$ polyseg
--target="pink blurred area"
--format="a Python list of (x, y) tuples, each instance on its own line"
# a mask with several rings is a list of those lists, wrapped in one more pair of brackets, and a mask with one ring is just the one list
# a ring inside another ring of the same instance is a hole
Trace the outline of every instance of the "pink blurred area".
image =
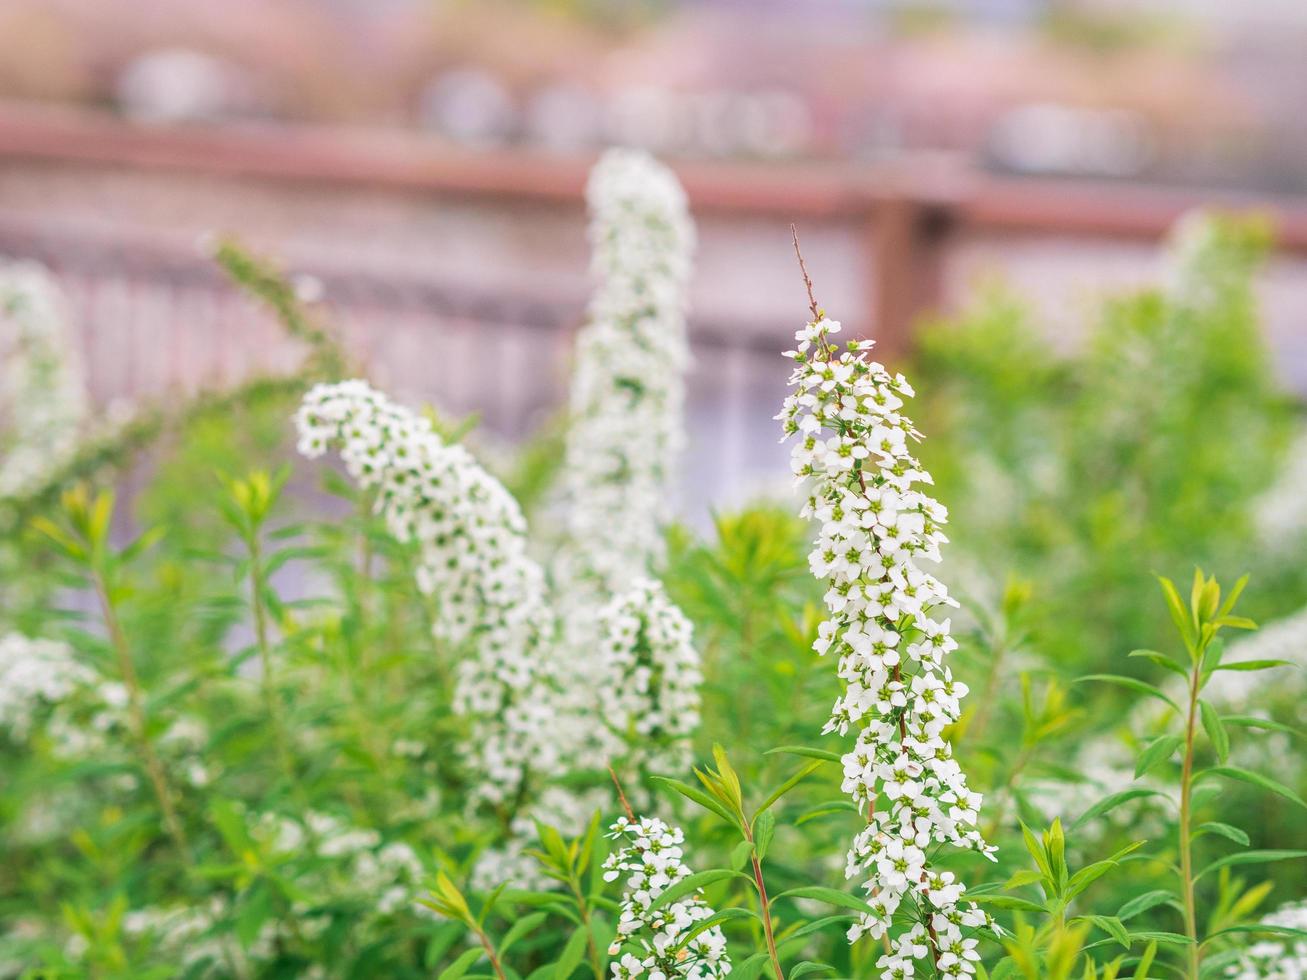
[(672, 163), (686, 183), (702, 234), (690, 325), (697, 359), (690, 410), (712, 436), (694, 447), (693, 471), (728, 498), (745, 494), (773, 468), (770, 410), (785, 373), (776, 355), (807, 309), (789, 246), (789, 223), (797, 223), (823, 304), (857, 332), (878, 337), (891, 357), (910, 349), (914, 323), (965, 303), (979, 279), (999, 275), (1032, 298), (1053, 343), (1073, 345), (1101, 292), (1156, 280), (1161, 238), (1175, 217), (1200, 204), (1264, 210), (1277, 224), (1280, 247), (1262, 283), (1268, 338), (1289, 385), (1307, 391), (1307, 112), (1307, 6), (1295, 0), (1032, 0), (667, 2), (334, 0), (0, 0), (0, 254), (46, 261), (69, 290), (96, 400), (152, 398), (290, 366), (296, 355), (265, 318), (217, 278), (198, 243), (212, 233), (231, 233), (313, 279), (373, 376), (401, 397), (432, 400), (455, 411), (483, 409), (492, 430), (519, 436), (561, 402), (571, 332), (582, 318), (588, 285), (583, 188), (586, 169), (604, 145), (642, 144)]

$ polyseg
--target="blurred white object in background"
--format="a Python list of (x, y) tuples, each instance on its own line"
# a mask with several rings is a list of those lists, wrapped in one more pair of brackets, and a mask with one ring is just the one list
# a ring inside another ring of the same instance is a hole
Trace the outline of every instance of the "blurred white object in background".
[(131, 118), (147, 122), (160, 123), (215, 119), (250, 112), (256, 103), (255, 92), (241, 68), (226, 61), (199, 51), (178, 47), (151, 50), (129, 62), (116, 80), (116, 96), (122, 111)]

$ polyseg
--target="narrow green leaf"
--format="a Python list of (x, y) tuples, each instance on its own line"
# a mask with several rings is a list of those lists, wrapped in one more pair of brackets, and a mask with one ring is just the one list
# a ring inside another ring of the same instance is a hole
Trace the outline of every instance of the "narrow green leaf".
[(813, 820), (836, 813), (857, 813), (858, 809), (855, 804), (848, 800), (838, 800), (822, 804), (807, 811), (795, 819), (795, 826), (801, 826)]
[(733, 969), (730, 975), (737, 980), (755, 980), (769, 963), (771, 955), (765, 951), (751, 956)]
[(1171, 892), (1164, 890), (1153, 890), (1137, 896), (1124, 903), (1118, 911), (1115, 917), (1124, 922), (1171, 900), (1176, 897)]
[(780, 942), (786, 942), (790, 940), (797, 939), (836, 925), (843, 927), (849, 923), (856, 920), (856, 916), (845, 914), (836, 914), (818, 919), (804, 924), (780, 937)]
[(1180, 714), (1180, 708), (1174, 701), (1157, 687), (1139, 679), (1122, 675), (1106, 674), (1090, 674), (1077, 678), (1075, 683), (1087, 681), (1097, 681), (1112, 684), (1130, 689), (1138, 693), (1164, 701)]
[(1233, 661), (1220, 664), (1213, 669), (1218, 670), (1241, 671), (1245, 672), (1266, 670), (1282, 666), (1295, 666), (1294, 662), (1280, 659), (1259, 659), (1243, 661)]
[(1271, 863), (1298, 858), (1307, 857), (1307, 850), (1256, 850), (1240, 852), (1226, 856), (1210, 863), (1195, 875), (1195, 882), (1210, 872), (1229, 866), (1246, 864)]
[(787, 975), (790, 980), (798, 980), (798, 978), (816, 973), (829, 972), (833, 973), (836, 972), (832, 966), (811, 961), (802, 961), (794, 966), (789, 970)]
[(735, 907), (723, 909), (712, 916), (697, 922), (686, 932), (681, 935), (675, 949), (679, 950), (684, 948), (694, 937), (714, 927), (729, 921), (742, 918), (758, 918), (757, 914), (747, 909)]
[(765, 812), (801, 781), (826, 763), (829, 760), (814, 760), (805, 766), (770, 793), (758, 809), (758, 814)]
[(1156, 955), (1157, 949), (1157, 942), (1152, 940), (1146, 948), (1137, 966), (1134, 976), (1135, 980), (1148, 980), (1150, 970)]
[(439, 974), (437, 980), (460, 980), (475, 962), (484, 956), (484, 951), (480, 948), (473, 948), (466, 951), (455, 960), (453, 964)]
[(1234, 725), (1239, 727), (1277, 731), (1293, 735), (1297, 737), (1307, 737), (1303, 731), (1273, 720), (1249, 716), (1228, 715), (1223, 717), (1222, 721), (1227, 725)]
[(985, 894), (975, 895), (967, 894), (968, 901), (1001, 909), (1026, 912), (1042, 916), (1046, 911), (1044, 907), (1034, 902), (1014, 896), (995, 894)]
[(536, 912), (517, 920), (504, 936), (499, 948), (499, 953), (501, 957), (519, 940), (541, 925), (549, 915), (545, 912)]
[(755, 841), (755, 852), (759, 861), (765, 858), (775, 831), (776, 821), (775, 815), (772, 811), (764, 810), (755, 816), (753, 829)]
[(1134, 658), (1144, 658), (1169, 671), (1184, 677), (1189, 676), (1186, 668), (1161, 652), (1147, 649), (1138, 649), (1130, 652), (1128, 656)]
[(1112, 794), (1092, 806), (1081, 815), (1071, 826), (1073, 830), (1131, 800), (1152, 796), (1163, 796), (1164, 794), (1156, 790), (1137, 788)]
[(810, 758), (838, 764), (842, 763), (842, 756), (836, 752), (804, 746), (792, 745), (787, 745), (768, 750), (764, 755), (787, 754)]
[(749, 840), (745, 839), (738, 842), (731, 852), (730, 864), (732, 868), (738, 871), (744, 867), (748, 863), (753, 852), (754, 845)]
[(753, 884), (753, 878), (741, 872), (728, 869), (711, 869), (692, 874), (676, 882), (663, 891), (651, 904), (648, 911), (655, 911), (699, 890), (721, 881), (733, 878), (738, 878)]
[(1161, 735), (1151, 741), (1140, 754), (1135, 769), (1135, 778), (1139, 778), (1160, 764), (1170, 759), (1174, 754), (1184, 743), (1182, 738), (1177, 735)]
[(668, 788), (716, 814), (734, 826), (738, 826), (738, 822), (735, 817), (721, 802), (705, 793), (681, 781), (665, 777), (653, 776), (652, 780), (655, 784)]
[(1239, 828), (1226, 823), (1218, 822), (1206, 822), (1195, 829), (1195, 836), (1202, 833), (1214, 833), (1244, 846), (1248, 846), (1251, 842), (1248, 834)]
[(858, 912), (872, 912), (871, 907), (863, 900), (852, 894), (821, 886), (804, 886), (785, 891), (775, 896), (775, 901), (784, 898), (803, 898), (812, 899)]
[(1223, 763), (1227, 760), (1229, 753), (1229, 738), (1221, 722), (1219, 714), (1214, 706), (1205, 700), (1200, 700), (1199, 704), (1201, 721), (1219, 761)]
[(1307, 810), (1307, 803), (1292, 790), (1283, 784), (1253, 771), (1231, 766), (1217, 766), (1204, 770), (1199, 776), (1217, 775), (1245, 782), (1271, 792), (1300, 806)]
[(1123, 923), (1117, 917), (1100, 915), (1089, 915), (1087, 919), (1092, 922), (1114, 939), (1124, 948), (1128, 950), (1131, 945), (1131, 939)]
[(554, 964), (553, 973), (554, 980), (567, 980), (585, 958), (588, 934), (586, 930), (582, 928), (575, 931), (564, 948), (563, 952), (558, 961)]
[(1307, 930), (1265, 923), (1247, 924), (1226, 927), (1211, 934), (1204, 940), (1204, 944), (1222, 935), (1244, 933), (1281, 935), (1296, 938), (1302, 938), (1307, 937)]

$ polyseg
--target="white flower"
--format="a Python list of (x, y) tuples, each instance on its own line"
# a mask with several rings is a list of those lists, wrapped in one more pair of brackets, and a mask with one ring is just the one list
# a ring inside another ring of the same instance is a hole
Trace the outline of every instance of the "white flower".
[(699, 655), (693, 644), (691, 623), (667, 596), (661, 584), (653, 579), (639, 579), (625, 592), (614, 598), (599, 614), (599, 660), (596, 682), (599, 720), (613, 736), (610, 753), (624, 756), (627, 764), (656, 772), (676, 772), (689, 765), (690, 740), (699, 723), (701, 673)]
[(570, 395), (570, 418), (565, 453), (565, 485), (569, 542), (563, 575), (569, 580), (586, 579), (606, 598), (649, 573), (662, 554), (661, 536), (676, 459), (684, 444), (684, 374), (688, 361), (684, 308), (694, 235), (683, 191), (672, 173), (641, 150), (617, 149), (607, 152), (593, 170), (588, 187), (594, 271), (601, 281), (590, 305), (588, 324), (579, 332)]
[[(947, 511), (915, 486), (933, 482), (909, 450), (919, 435), (899, 409), (913, 392), (904, 378), (865, 358), (870, 342), (849, 341), (841, 353), (830, 342), (840, 325), (821, 318), (798, 331), (790, 393), (780, 414), (786, 438), (795, 437), (791, 471), (811, 492), (801, 514), (821, 525), (809, 562), (815, 575), (828, 581), (826, 603), (830, 617), (819, 629), (815, 650), (836, 655), (843, 688), (824, 731), (858, 730), (856, 746), (844, 756), (844, 789), (861, 808), (884, 797), (854, 841), (847, 858), (847, 875), (863, 875), (872, 913), (861, 916), (848, 938), (890, 936), (889, 952), (878, 960), (884, 977), (913, 977), (917, 961), (930, 957), (944, 976), (973, 975), (976, 968), (960, 926), (985, 923), (984, 914), (958, 906), (965, 889), (951, 874), (934, 870), (927, 857), (937, 845), (949, 844), (993, 855), (977, 829), (979, 796), (970, 792), (942, 732), (958, 719), (966, 686), (954, 680), (944, 660), (956, 645), (937, 609), (954, 604), (943, 585), (919, 566), (939, 559)], [(897, 935), (889, 934), (894, 914), (909, 896), (923, 920)]]
[(376, 506), (394, 537), (419, 546), (418, 587), (437, 602), (435, 635), (451, 643), (472, 642), (476, 654), (460, 662), (455, 693), (455, 708), (475, 720), (471, 765), (481, 778), (473, 792), (474, 800), (498, 803), (516, 798), (531, 777), (556, 773), (564, 762), (559, 749), (577, 741), (564, 736), (553, 705), (551, 648), (556, 626), (546, 599), (544, 574), (527, 553), (526, 522), (515, 500), (462, 446), (444, 444), (427, 420), (395, 404), (360, 380), (315, 386), (305, 397), (296, 417), (300, 451), (312, 458), (335, 446), (352, 477), (375, 494)]
[(43, 266), (30, 262), (0, 263), (0, 417), (8, 419), (8, 428), (0, 437), (0, 497), (15, 496), (38, 485), (45, 475), (68, 459), (76, 449), (80, 427), (87, 411), (84, 379), (69, 329), (65, 298), (50, 273)]
[[(1307, 980), (1307, 938), (1287, 936), (1276, 936), (1257, 940), (1243, 950), (1237, 962), (1226, 968), (1224, 975), (1235, 980)], [(1286, 904), (1263, 920), (1265, 924), (1307, 931), (1307, 900)]]
[(0, 729), (6, 729), (16, 741), (25, 741), (40, 708), (58, 704), (79, 688), (93, 684), (95, 677), (93, 672), (75, 660), (72, 649), (63, 642), (28, 637), (17, 633), (11, 633), (0, 638)]
[(698, 891), (651, 912), (651, 906), (668, 887), (692, 873), (682, 860), (683, 832), (655, 818), (628, 819), (622, 816), (611, 827), (609, 836), (624, 843), (604, 862), (605, 881), (613, 881), (624, 874), (627, 880), (614, 942), (609, 954), (615, 956), (625, 947), (631, 949), (612, 964), (612, 977), (618, 980), (643, 975), (700, 980), (725, 977), (732, 969), (724, 937), (717, 926), (702, 932), (677, 951), (682, 936), (697, 923), (715, 914)]

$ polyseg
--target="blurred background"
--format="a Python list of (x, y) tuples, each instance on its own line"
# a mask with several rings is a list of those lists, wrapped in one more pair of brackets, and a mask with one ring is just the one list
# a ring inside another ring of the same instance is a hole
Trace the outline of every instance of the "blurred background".
[(822, 305), (856, 332), (877, 337), (889, 359), (911, 352), (918, 324), (963, 306), (981, 282), (1001, 278), (1033, 306), (1033, 323), (1057, 350), (1074, 350), (1104, 292), (1158, 281), (1162, 238), (1177, 217), (1199, 203), (1258, 209), (1273, 218), (1277, 247), (1257, 286), (1276, 373), (1291, 392), (1307, 393), (1307, 58), (1307, 5), (1294, 0), (545, 0), (0, 0), (0, 255), (45, 261), (67, 289), (95, 403), (166, 397), (293, 365), (298, 355), (262, 311), (230, 289), (204, 253), (205, 236), (230, 232), (311, 280), (374, 379), (405, 400), (427, 399), (451, 412), (483, 411), (485, 431), (511, 440), (534, 429), (563, 403), (571, 334), (582, 320), (589, 283), (582, 193), (586, 171), (604, 145), (644, 145), (674, 165), (687, 187), (702, 237), (692, 303), (690, 505), (738, 503), (785, 473), (771, 420), (785, 380), (780, 351), (807, 312), (787, 227), (797, 223)]

